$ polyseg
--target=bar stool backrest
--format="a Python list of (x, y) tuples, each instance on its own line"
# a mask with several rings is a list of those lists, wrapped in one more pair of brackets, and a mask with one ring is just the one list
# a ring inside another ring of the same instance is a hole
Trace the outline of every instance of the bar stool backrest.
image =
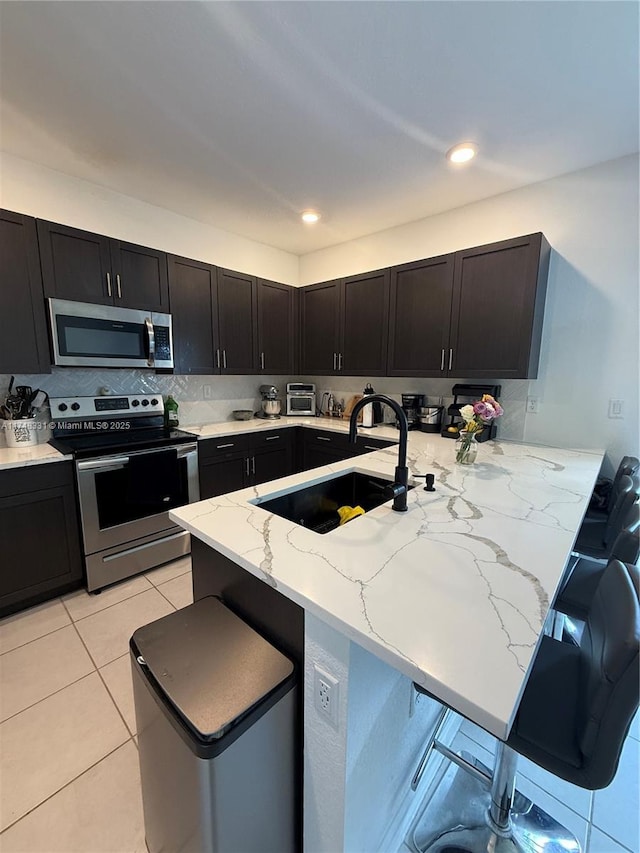
[(621, 475), (617, 498), (607, 520), (603, 541), (606, 548), (612, 546), (617, 537), (627, 524), (633, 521), (634, 506), (638, 503), (638, 487), (630, 475)]
[(582, 701), (579, 710), (580, 730), (579, 745), (584, 758), (583, 770), (588, 776), (590, 789), (596, 789), (607, 786), (614, 776), (627, 732), (637, 709), (640, 689), (640, 610), (637, 567), (626, 565), (616, 560), (611, 560), (601, 578), (588, 614), (580, 646), (582, 661)]

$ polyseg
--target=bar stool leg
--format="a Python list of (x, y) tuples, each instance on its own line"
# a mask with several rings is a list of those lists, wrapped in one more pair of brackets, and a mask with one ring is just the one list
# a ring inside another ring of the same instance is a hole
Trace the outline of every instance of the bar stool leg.
[[(581, 853), (580, 844), (572, 833), (515, 789), (518, 754), (504, 743), (497, 741), (494, 770), (489, 789), (486, 781), (489, 776), (487, 768), (467, 753), (453, 754), (451, 758), (459, 768), (451, 781), (444, 782), (452, 775), (449, 771), (429, 800), (413, 834), (414, 847), (421, 853)], [(446, 756), (450, 751), (436, 743), (436, 749)]]

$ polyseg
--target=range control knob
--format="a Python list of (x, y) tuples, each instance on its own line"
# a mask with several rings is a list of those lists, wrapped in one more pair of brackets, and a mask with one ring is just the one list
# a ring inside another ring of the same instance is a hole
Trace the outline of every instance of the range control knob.
[(73, 404), (72, 402), (71, 409), (75, 411), (76, 411), (80, 409), (80, 404), (76, 402), (74, 402)]
[(151, 405), (154, 406), (158, 405), (158, 399), (154, 398), (151, 401)]
[(149, 400), (147, 399), (143, 399), (142, 402), (142, 406), (146, 407), (147, 406), (149, 405)]
[(66, 403), (61, 403), (60, 405), (59, 403), (58, 410), (61, 411), (65, 412), (68, 408), (68, 407)]
[(133, 399), (131, 404), (133, 407), (137, 407), (140, 405), (140, 401), (137, 399)]

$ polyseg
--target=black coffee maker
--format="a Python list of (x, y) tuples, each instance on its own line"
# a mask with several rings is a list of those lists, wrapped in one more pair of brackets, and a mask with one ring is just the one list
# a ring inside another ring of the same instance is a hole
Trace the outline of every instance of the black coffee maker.
[[(408, 393), (402, 395), (402, 407), (407, 418), (409, 429), (420, 429), (420, 411), (425, 402), (425, 394), (416, 394)], [(396, 421), (396, 427), (399, 427), (397, 420)]]

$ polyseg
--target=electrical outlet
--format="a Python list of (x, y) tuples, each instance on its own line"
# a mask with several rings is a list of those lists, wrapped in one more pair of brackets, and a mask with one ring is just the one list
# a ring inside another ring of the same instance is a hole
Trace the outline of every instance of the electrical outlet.
[(617, 400), (609, 399), (608, 417), (611, 419), (624, 419), (624, 400)]
[(526, 412), (528, 413), (537, 414), (539, 409), (539, 398), (532, 396), (527, 397)]
[(337, 729), (338, 727), (339, 681), (324, 671), (316, 665), (314, 665), (314, 704), (319, 713), (326, 717)]
[(209, 384), (204, 384), (203, 387), (203, 399), (211, 399), (212, 397), (212, 386)]

